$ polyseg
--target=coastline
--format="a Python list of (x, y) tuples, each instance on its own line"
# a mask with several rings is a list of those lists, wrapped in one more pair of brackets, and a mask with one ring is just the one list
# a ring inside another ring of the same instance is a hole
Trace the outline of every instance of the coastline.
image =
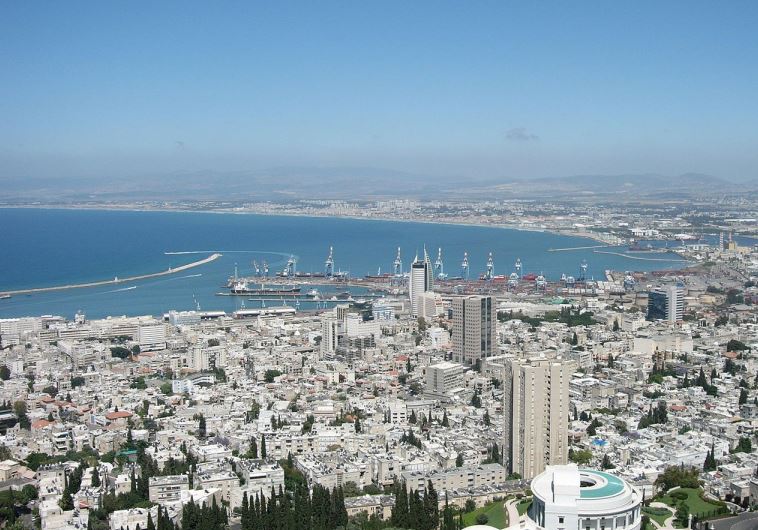
[(545, 227), (529, 227), (498, 224), (492, 224), (451, 219), (440, 220), (416, 218), (396, 218), (381, 216), (361, 216), (338, 214), (328, 214), (284, 212), (257, 211), (249, 210), (241, 211), (233, 209), (193, 209), (177, 208), (123, 207), (100, 205), (0, 205), (0, 209), (76, 210), (144, 212), (183, 213), (242, 215), (249, 215), (315, 218), (347, 219), (363, 221), (377, 221), (407, 223), (413, 223), (486, 228), (527, 232), (548, 233), (563, 236), (581, 238), (600, 243), (604, 246), (611, 247), (615, 246), (602, 239), (600, 235), (590, 232), (567, 231)]
[(219, 253), (215, 253), (203, 259), (163, 271), (123, 278), (115, 278), (112, 280), (103, 280), (99, 281), (48, 287), (20, 289), (0, 292), (0, 296), (10, 296), (22, 294), (29, 294), (65, 290), (120, 284), (125, 282), (136, 281), (169, 275), (191, 269), (214, 261), (223, 255)]

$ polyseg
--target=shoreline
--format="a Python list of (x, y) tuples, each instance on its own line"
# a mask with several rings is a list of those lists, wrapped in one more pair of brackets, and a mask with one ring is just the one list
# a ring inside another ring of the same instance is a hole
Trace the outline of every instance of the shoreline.
[(460, 220), (441, 220), (385, 217), (379, 216), (366, 217), (362, 216), (307, 213), (303, 214), (291, 212), (274, 212), (226, 210), (198, 210), (175, 208), (164, 209), (156, 208), (123, 207), (100, 205), (93, 206), (81, 205), (0, 205), (0, 209), (72, 210), (105, 211), (141, 212), (216, 214), (237, 215), (255, 215), (271, 217), (291, 217), (343, 219), (348, 219), (362, 221), (374, 221), (461, 226), (530, 232), (547, 233), (562, 236), (580, 238), (599, 243), (607, 247), (615, 246), (601, 238), (600, 235), (589, 232), (578, 232), (542, 227), (529, 227), (471, 222)]
[(170, 268), (164, 271), (128, 277), (120, 279), (117, 277), (111, 280), (105, 280), (82, 283), (48, 287), (32, 288), (4, 291), (0, 291), (0, 296), (10, 296), (22, 294), (28, 294), (93, 287), (118, 284), (169, 275), (194, 268), (214, 261), (223, 255), (219, 253), (214, 253), (207, 257), (175, 268)]

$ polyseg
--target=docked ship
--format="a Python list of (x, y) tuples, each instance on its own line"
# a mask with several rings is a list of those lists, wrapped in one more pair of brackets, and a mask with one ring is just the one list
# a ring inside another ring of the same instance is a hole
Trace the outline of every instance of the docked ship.
[(246, 280), (239, 280), (230, 287), (230, 294), (235, 295), (247, 295), (270, 296), (292, 296), (299, 295), (301, 290), (300, 286), (294, 286), (288, 287), (284, 286), (278, 287), (267, 287), (263, 284), (260, 284), (260, 287), (250, 287)]

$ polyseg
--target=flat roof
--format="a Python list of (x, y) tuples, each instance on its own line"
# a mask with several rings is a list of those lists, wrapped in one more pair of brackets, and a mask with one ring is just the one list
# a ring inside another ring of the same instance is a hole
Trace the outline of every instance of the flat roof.
[(580, 477), (588, 476), (587, 477), (596, 478), (593, 476), (598, 476), (602, 479), (594, 486), (580, 488), (580, 498), (585, 499), (595, 499), (613, 496), (620, 494), (624, 489), (624, 483), (620, 478), (605, 472), (594, 470), (580, 470)]

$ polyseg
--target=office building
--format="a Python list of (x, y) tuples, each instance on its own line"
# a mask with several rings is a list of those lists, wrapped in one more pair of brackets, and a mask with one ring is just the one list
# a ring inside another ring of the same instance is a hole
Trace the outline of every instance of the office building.
[(423, 260), (419, 259), (417, 254), (411, 266), (409, 281), (409, 295), (411, 307), (411, 314), (415, 317), (419, 316), (419, 295), (433, 289), (433, 270), (431, 262), (425, 248)]
[(548, 465), (567, 464), (568, 454), (569, 384), (572, 374), (576, 369), (576, 362), (567, 360), (538, 358), (534, 359), (512, 359), (505, 362), (504, 393), (504, 411), (505, 421), (503, 453), (509, 472), (520, 474), (523, 479), (530, 479), (543, 472)]
[(141, 323), (138, 328), (139, 347), (142, 351), (159, 350), (164, 350), (166, 347), (166, 328), (163, 322), (156, 323)]
[(417, 297), (418, 303), (417, 309), (418, 313), (418, 316), (428, 320), (435, 318), (443, 314), (444, 309), (441, 295), (432, 291), (428, 291), (423, 293), (422, 293)]
[(453, 390), (464, 387), (463, 367), (459, 364), (450, 362), (442, 362), (426, 367), (426, 381), (425, 394), (435, 397), (443, 397)]
[(648, 293), (647, 320), (651, 321), (660, 320), (664, 320), (673, 323), (682, 321), (683, 317), (684, 299), (684, 290), (682, 284), (678, 284), (654, 290)]
[(478, 359), (490, 357), (497, 354), (496, 327), (496, 308), (492, 296), (469, 296), (453, 299), (452, 303), (453, 317), (453, 360), (464, 365), (475, 365)]

